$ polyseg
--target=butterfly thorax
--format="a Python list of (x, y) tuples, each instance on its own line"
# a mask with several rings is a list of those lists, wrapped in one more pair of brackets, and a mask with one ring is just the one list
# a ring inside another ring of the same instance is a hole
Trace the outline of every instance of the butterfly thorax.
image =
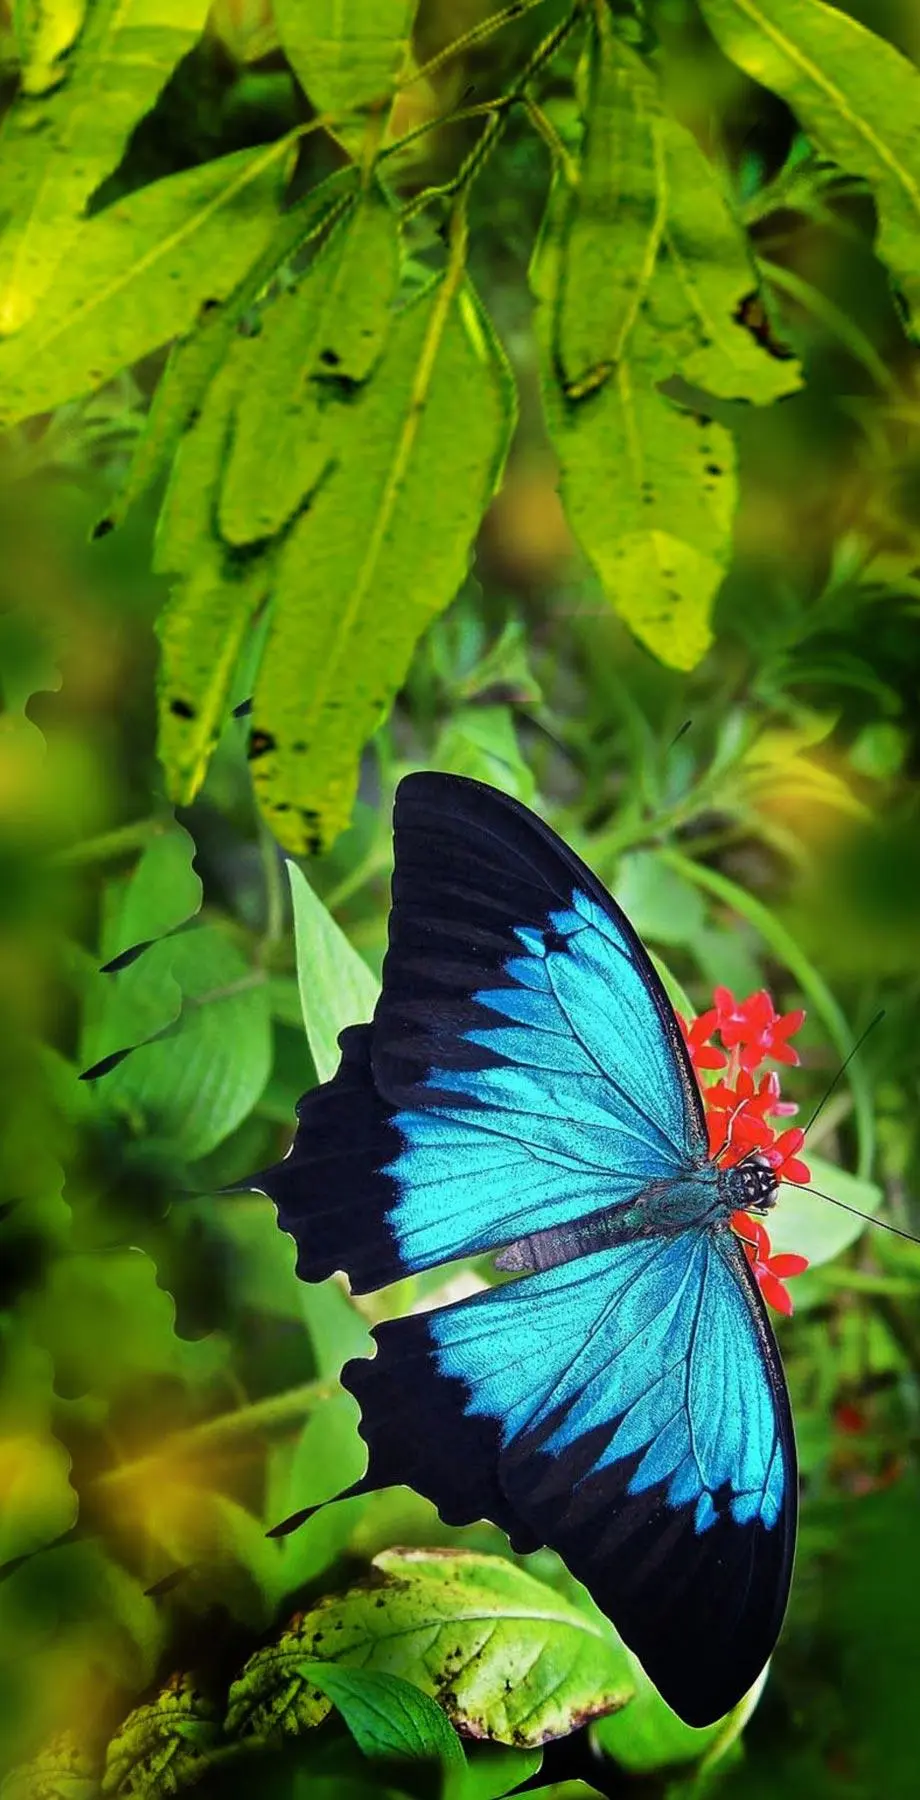
[(763, 1158), (753, 1156), (726, 1170), (707, 1157), (680, 1177), (648, 1184), (631, 1203), (600, 1209), (591, 1215), (523, 1237), (510, 1245), (496, 1258), (496, 1267), (502, 1271), (519, 1272), (546, 1269), (611, 1246), (646, 1237), (667, 1238), (698, 1227), (726, 1228), (732, 1212), (764, 1212), (774, 1205), (777, 1184), (774, 1171)]

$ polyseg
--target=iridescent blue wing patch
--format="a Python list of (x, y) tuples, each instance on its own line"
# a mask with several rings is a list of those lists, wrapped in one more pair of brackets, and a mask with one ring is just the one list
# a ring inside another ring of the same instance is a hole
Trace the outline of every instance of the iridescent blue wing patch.
[(707, 1724), (730, 1709), (753, 1683), (772, 1651), (785, 1608), (795, 1538), (796, 1462), (787, 1393), (775, 1343), (743, 1253), (729, 1232), (700, 1229), (673, 1237), (634, 1240), (484, 1293), (454, 1306), (378, 1326), (376, 1357), (347, 1364), (342, 1380), (360, 1401), (370, 1463), (363, 1487), (402, 1479), (433, 1500), (450, 1521), (472, 1516), (461, 1504), (470, 1464), (469, 1433), (478, 1432), (479, 1464), (490, 1471), (502, 1523), (556, 1548), (615, 1623), (669, 1703), (691, 1724)]
[(297, 1135), (289, 1159), (257, 1180), (278, 1202), (280, 1223), (298, 1240), (300, 1275), (316, 1281), (341, 1268), (359, 1292), (453, 1258), (492, 1249), (622, 1207), (656, 1184), (675, 1184), (707, 1162), (707, 1142), (700, 1097), (671, 1008), (649, 958), (625, 917), (591, 872), (540, 820), (509, 798), (476, 782), (427, 773), (403, 780), (396, 800), (393, 899), (382, 992), (371, 1026), (343, 1035), (343, 1063), (334, 1080), (301, 1101)]

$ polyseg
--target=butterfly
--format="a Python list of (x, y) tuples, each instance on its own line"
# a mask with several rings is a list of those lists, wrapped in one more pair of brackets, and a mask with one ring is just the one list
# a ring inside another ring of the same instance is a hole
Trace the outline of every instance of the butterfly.
[(424, 772), (400, 782), (394, 809), (395, 872), (382, 990), (372, 1022), (343, 1031), (338, 1073), (299, 1101), (297, 1135), (285, 1160), (251, 1181), (275, 1200), (280, 1226), (297, 1240), (299, 1276), (317, 1282), (343, 1270), (358, 1294), (454, 1259), (497, 1250), (496, 1268), (513, 1278), (454, 1304), (377, 1325), (375, 1356), (346, 1363), (341, 1382), (359, 1400), (369, 1467), (349, 1494), (404, 1483), (433, 1501), (447, 1524), (491, 1519), (520, 1553), (551, 1545), (617, 1628), (667, 1702), (691, 1726), (722, 1717), (751, 1687), (774, 1649), (788, 1598), (796, 1532), (797, 1470), (790, 1406), (777, 1346), (744, 1251), (728, 1220), (738, 1210), (761, 1214), (775, 1203), (775, 1171), (754, 1153), (727, 1169), (710, 1156), (700, 1091), (672, 1008), (648, 954), (620, 908), (580, 859), (527, 807), (478, 781)]

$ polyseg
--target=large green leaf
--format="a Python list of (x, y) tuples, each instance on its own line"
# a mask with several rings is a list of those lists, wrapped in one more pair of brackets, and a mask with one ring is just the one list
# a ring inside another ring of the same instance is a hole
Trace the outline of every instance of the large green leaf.
[(192, 327), (174, 346), (157, 388), (142, 432), (125, 475), (103, 521), (96, 527), (97, 536), (121, 523), (130, 505), (150, 484), (172, 456), (184, 432), (188, 430), (206, 392), (228, 354), (243, 315), (255, 304), (281, 265), (322, 230), (349, 201), (357, 180), (357, 169), (345, 167), (315, 186), (305, 197), (280, 215), (262, 252), (223, 304), (207, 305)]
[(244, 383), (236, 404), (231, 448), (221, 490), (219, 515), (221, 533), (231, 544), (242, 545), (276, 533), (317, 485), (334, 452), (338, 430), (354, 402), (355, 388), (368, 379), (381, 352), (390, 325), (399, 272), (398, 218), (379, 189), (371, 189), (349, 211), (299, 284), (263, 313), (260, 332), (249, 341)]
[(338, 116), (385, 94), (406, 55), (417, 0), (350, 0), (347, 8), (336, 0), (275, 0), (274, 15), (282, 44), (315, 109)]
[(863, 175), (871, 183), (879, 214), (879, 253), (893, 271), (913, 310), (920, 301), (920, 258), (917, 247), (920, 230), (920, 142), (916, 122), (920, 112), (920, 72), (891, 45), (845, 13), (818, 0), (701, 0), (703, 15), (726, 52), (757, 81), (783, 96), (819, 150), (846, 170)]
[(394, 1674), (317, 1661), (303, 1663), (303, 1672), (311, 1684), (321, 1690), (343, 1716), (360, 1749), (368, 1758), (384, 1760), (426, 1760), (440, 1762), (445, 1770), (462, 1772), (466, 1761), (461, 1743), (438, 1704), (416, 1686)]
[(0, 346), (0, 423), (8, 424), (96, 389), (127, 365), (190, 328), (204, 303), (228, 296), (261, 251), (277, 220), (277, 208), (293, 152), (287, 139), (269, 145), (237, 152), (163, 179), (124, 198), (81, 226), (49, 297), (26, 328)]
[(378, 995), (378, 983), (325, 906), (314, 893), (302, 871), (291, 861), (287, 864), (292, 896), (298, 976), (304, 1024), (319, 1081), (330, 1081), (339, 1064), (338, 1034), (348, 1025), (369, 1020)]
[(574, 400), (602, 384), (623, 356), (653, 269), (664, 220), (666, 192), (663, 169), (657, 86), (637, 55), (615, 36), (607, 9), (599, 7), (592, 49), (585, 136), (578, 182), (567, 208), (557, 302), (557, 349), (567, 394)]
[(560, 465), (560, 490), (568, 520), (613, 604), (635, 635), (663, 661), (682, 670), (694, 667), (710, 644), (709, 614), (730, 554), (736, 459), (731, 436), (722, 425), (673, 405), (658, 390), (661, 360), (658, 336), (641, 309), (618, 362), (601, 384), (575, 398), (565, 392), (558, 377), (554, 327), (567, 199), (558, 186), (549, 206), (532, 275), (538, 302), (536, 317), (545, 415)]
[(386, 1551), (375, 1558), (376, 1579), (341, 1596), (323, 1599), (275, 1644), (256, 1652), (231, 1690), (227, 1727), (232, 1735), (297, 1734), (322, 1721), (330, 1701), (307, 1680), (304, 1659), (321, 1659), (401, 1676), (439, 1700), (453, 1723), (463, 1734), (526, 1747), (563, 1735), (579, 1723), (625, 1705), (634, 1690), (624, 1651), (615, 1638), (592, 1617), (506, 1560), (470, 1552)]
[(21, 330), (62, 268), (68, 281), (67, 261), (81, 230), (86, 201), (118, 162), (132, 128), (153, 103), (176, 64), (194, 44), (208, 12), (208, 0), (92, 0), (76, 45), (62, 66), (63, 80), (51, 93), (22, 91), (10, 108), (0, 138), (0, 167), (7, 222), (0, 243), (0, 337)]
[(709, 1773), (734, 1745), (758, 1702), (767, 1678), (766, 1670), (750, 1691), (729, 1714), (708, 1727), (696, 1728), (686, 1725), (668, 1706), (638, 1665), (633, 1663), (637, 1689), (634, 1701), (620, 1713), (600, 1721), (592, 1728), (592, 1736), (602, 1752), (633, 1774), (642, 1775), (686, 1764), (696, 1764)]
[(50, 1358), (8, 1315), (0, 1319), (0, 1487), (0, 1568), (12, 1559), (35, 1550), (69, 1529), (77, 1516), (77, 1497), (70, 1483), (70, 1456), (51, 1431), (55, 1372)]
[(451, 601), (464, 576), (474, 534), (501, 474), (514, 417), (514, 393), (503, 355), (454, 258), (449, 271), (396, 320), (384, 357), (364, 396), (350, 409), (348, 434), (339, 438), (337, 468), (321, 486), (307, 512), (295, 523), (279, 561), (268, 643), (256, 683), (250, 755), (259, 802), (280, 842), (296, 853), (320, 851), (348, 822), (356, 789), (359, 750), (387, 713), (423, 628)]

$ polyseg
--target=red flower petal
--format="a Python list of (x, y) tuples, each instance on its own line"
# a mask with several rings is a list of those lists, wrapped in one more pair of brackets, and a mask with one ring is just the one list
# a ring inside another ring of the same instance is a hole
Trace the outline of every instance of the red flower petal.
[(811, 1178), (811, 1172), (809, 1166), (797, 1158), (790, 1158), (782, 1165), (782, 1178), (785, 1182), (802, 1185), (807, 1184)]
[(775, 1276), (769, 1273), (758, 1274), (758, 1281), (761, 1292), (766, 1302), (773, 1308), (786, 1316), (791, 1316), (793, 1312), (793, 1303), (791, 1297), (781, 1281)]
[(795, 1253), (781, 1253), (770, 1257), (769, 1266), (769, 1272), (777, 1277), (788, 1278), (796, 1276), (804, 1272), (809, 1266), (808, 1259)]

